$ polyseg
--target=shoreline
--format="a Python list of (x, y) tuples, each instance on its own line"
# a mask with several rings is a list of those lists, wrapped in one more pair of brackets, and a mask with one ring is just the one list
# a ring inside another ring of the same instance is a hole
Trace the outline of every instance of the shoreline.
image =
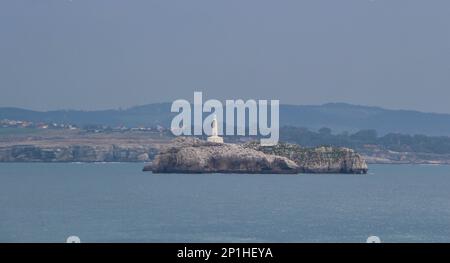
[[(14, 162), (0, 162), (0, 166), (2, 164), (142, 164), (146, 165), (152, 163), (150, 162), (137, 162), (139, 161), (134, 162), (130, 161), (126, 162), (58, 162), (32, 161), (18, 162), (12, 161)], [(417, 166), (450, 166), (450, 163), (413, 163), (391, 162), (393, 163), (385, 162), (380, 162), (376, 163), (368, 162), (366, 163), (371, 166), (374, 165), (393, 165), (398, 166), (404, 165)]]

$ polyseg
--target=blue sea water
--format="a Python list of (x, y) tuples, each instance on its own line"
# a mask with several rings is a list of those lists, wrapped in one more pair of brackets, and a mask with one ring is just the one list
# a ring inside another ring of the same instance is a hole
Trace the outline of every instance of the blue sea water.
[(450, 242), (450, 166), (371, 165), (369, 175), (295, 175), (163, 174), (157, 175), (147, 172), (141, 172), (142, 164), (119, 163), (99, 164), (34, 164), (0, 163), (0, 242), (64, 242), (69, 235), (79, 236), (82, 242), (365, 242), (368, 236), (377, 235), (384, 242)]

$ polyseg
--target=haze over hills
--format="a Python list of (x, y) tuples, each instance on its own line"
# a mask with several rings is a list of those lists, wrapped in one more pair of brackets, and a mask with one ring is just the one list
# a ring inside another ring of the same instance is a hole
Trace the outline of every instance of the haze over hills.
[[(392, 110), (376, 107), (360, 106), (342, 103), (330, 103), (322, 105), (280, 105), (280, 126), (291, 126), (304, 127), (315, 130), (325, 127), (330, 128), (335, 134), (346, 131), (351, 132), (367, 129), (374, 129), (381, 135), (389, 133), (420, 134), (435, 136), (450, 136), (450, 114), (427, 113), (408, 110)], [(21, 120), (36, 122), (50, 122), (74, 124), (79, 126), (96, 125), (137, 127), (141, 126), (146, 127), (158, 125), (169, 127), (172, 119), (175, 114), (170, 112), (171, 103), (156, 103), (141, 106), (137, 106), (122, 110), (107, 110), (91, 111), (71, 110), (37, 111), (7, 107), (0, 108), (0, 119)]]

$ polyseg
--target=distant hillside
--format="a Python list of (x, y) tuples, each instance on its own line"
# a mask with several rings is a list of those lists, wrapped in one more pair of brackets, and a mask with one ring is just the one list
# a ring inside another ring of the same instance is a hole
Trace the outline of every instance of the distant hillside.
[(26, 110), (18, 108), (0, 108), (0, 119), (21, 120), (36, 122), (49, 122), (75, 124), (81, 127), (87, 125), (105, 125), (114, 127), (117, 126), (129, 126), (129, 127), (162, 125), (168, 127), (174, 115), (170, 111), (171, 104), (167, 103), (159, 103), (157, 104), (151, 104), (143, 106), (138, 106), (123, 110), (106, 110), (92, 111), (70, 110), (44, 111), (46, 112)]
[(318, 106), (301, 106), (285, 105), (281, 107), (280, 112), (282, 125), (301, 126), (316, 130), (325, 127), (331, 128), (335, 132), (344, 132), (342, 131), (355, 132), (361, 130), (374, 129), (381, 135), (389, 133), (418, 134), (437, 136), (450, 136), (450, 114), (425, 113), (416, 111), (406, 110), (391, 110), (375, 107), (360, 106), (341, 103), (330, 103)]
[[(389, 110), (377, 107), (359, 106), (341, 103), (332, 103), (314, 106), (280, 105), (280, 122), (282, 126), (290, 126), (305, 127), (313, 130), (317, 130), (325, 126), (336, 132), (346, 131), (351, 132), (368, 129), (374, 129), (381, 135), (389, 133), (420, 134), (439, 136), (450, 136), (450, 114), (425, 113), (416, 111), (400, 110)], [(0, 119), (23, 120), (38, 122), (50, 122), (75, 124), (81, 126), (94, 124), (112, 126), (122, 125), (131, 127), (160, 125), (168, 127), (174, 114), (170, 112), (171, 103), (158, 103), (134, 107), (122, 110), (81, 111), (75, 110), (62, 110), (42, 112), (15, 108), (0, 108)]]

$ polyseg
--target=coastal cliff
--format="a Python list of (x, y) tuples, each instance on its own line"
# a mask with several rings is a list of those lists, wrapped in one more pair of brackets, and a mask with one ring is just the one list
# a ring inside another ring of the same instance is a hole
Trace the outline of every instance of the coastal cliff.
[(160, 146), (168, 143), (170, 139), (161, 137), (159, 133), (145, 132), (131, 132), (91, 133), (72, 130), (49, 130), (38, 132), (30, 130), (29, 133), (23, 133), (11, 134), (0, 136), (0, 162), (98, 162), (147, 162), (151, 161), (159, 150)]
[(323, 147), (308, 149), (292, 144), (280, 144), (270, 147), (262, 146), (257, 143), (248, 143), (243, 145), (235, 144), (222, 144), (203, 141), (195, 138), (179, 137), (157, 154), (152, 164), (144, 167), (144, 171), (152, 171), (155, 173), (268, 173), (281, 174), (304, 173), (348, 173), (363, 174), (367, 172), (367, 165), (362, 157), (350, 149), (344, 148), (339, 148)]
[(48, 145), (44, 146), (40, 145), (13, 145), (15, 146), (0, 147), (0, 162), (141, 162), (150, 161), (156, 153), (157, 150), (148, 146), (135, 146), (105, 145)]
[[(42, 130), (23, 128), (8, 131), (0, 127), (0, 162), (151, 162), (159, 151), (170, 143), (174, 138), (171, 134), (157, 131), (112, 131), (104, 130), (97, 132), (90, 132), (83, 130)], [(332, 163), (329, 167), (348, 167), (343, 170), (353, 170), (360, 171), (365, 169), (362, 160), (369, 164), (450, 164), (450, 144), (450, 139), (419, 136), (409, 137), (405, 135), (391, 135), (382, 140), (385, 144), (364, 144), (365, 140), (341, 142), (338, 136), (331, 140), (327, 137), (332, 135), (307, 132), (300, 129), (294, 131), (303, 131), (298, 133), (286, 128), (282, 139), (296, 143), (293, 145), (309, 145), (309, 148), (300, 147), (297, 151), (302, 157), (295, 161), (306, 170), (311, 162), (302, 165), (302, 160), (318, 159), (322, 162), (328, 160)], [(228, 142), (245, 143), (249, 138), (227, 138)], [(326, 147), (321, 150), (316, 146), (321, 144), (334, 145), (332, 148)], [(352, 150), (338, 147), (338, 145), (352, 145)], [(345, 158), (334, 158), (340, 154), (344, 154)], [(267, 152), (270, 148), (261, 148), (260, 151)], [(281, 156), (290, 157), (279, 152)], [(404, 143), (414, 143), (415, 146)], [(346, 160), (337, 162), (333, 160)], [(356, 169), (351, 168), (353, 165)]]

